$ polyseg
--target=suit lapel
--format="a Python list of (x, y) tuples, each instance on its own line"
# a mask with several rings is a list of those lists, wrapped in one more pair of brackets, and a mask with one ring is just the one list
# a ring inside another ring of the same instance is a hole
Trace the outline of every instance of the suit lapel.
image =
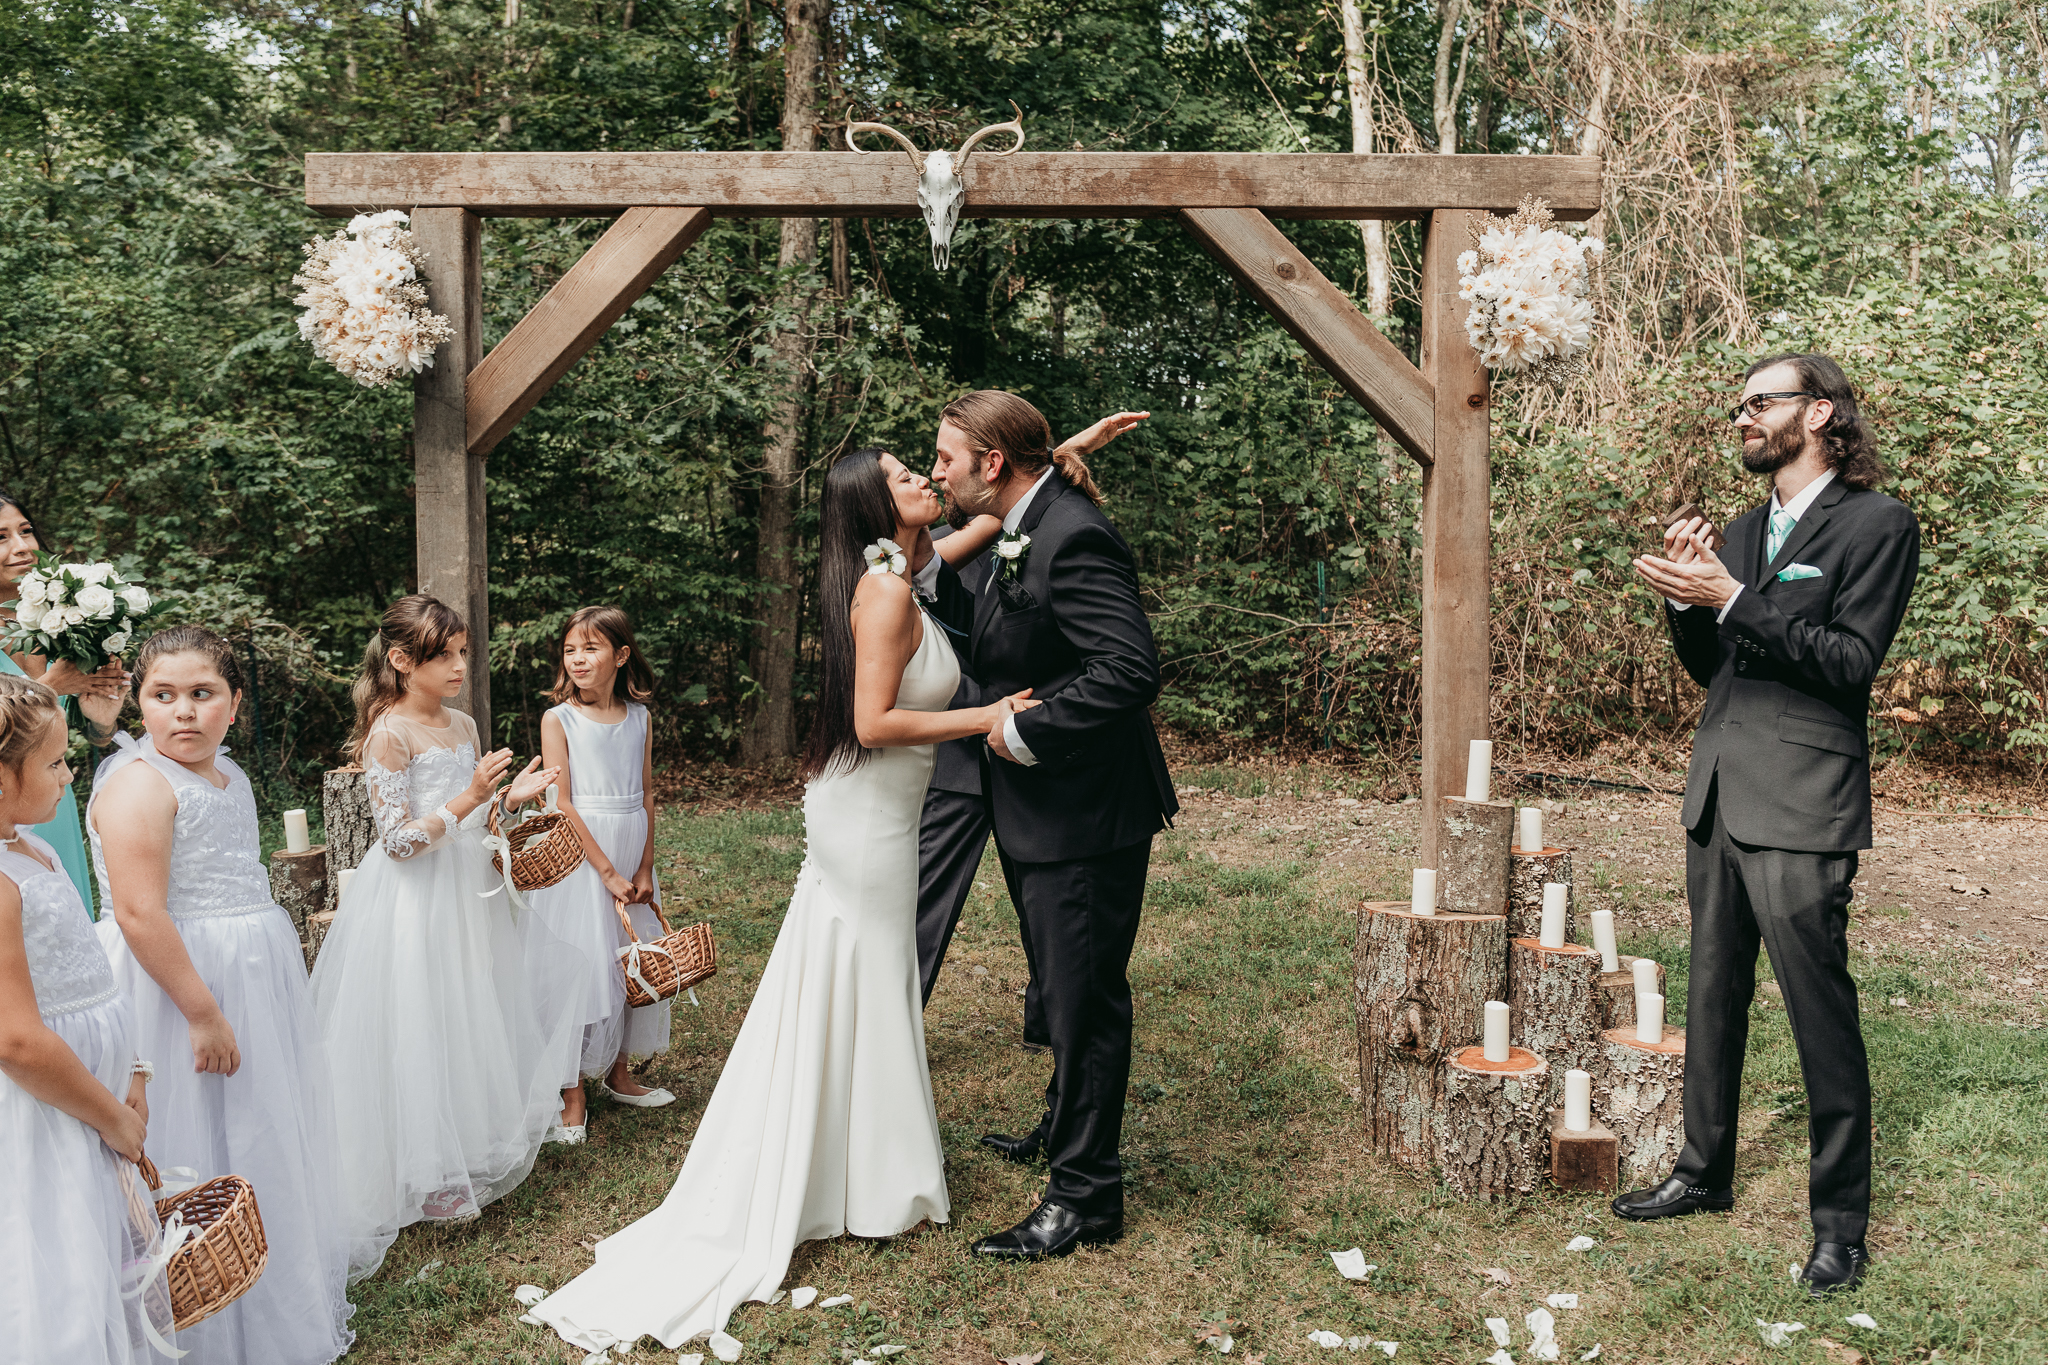
[(1837, 476), (1798, 520), (1780, 548), (1779, 554), (1767, 565), (1760, 586), (1769, 582), (1769, 576), (1795, 560), (1795, 556), (1806, 547), (1823, 526), (1830, 520), (1833, 508), (1847, 490)]
[(970, 644), (970, 660), (978, 659), (979, 643), (989, 621), (993, 619), (999, 595), (996, 586), (996, 575), (1002, 570), (991, 562), (988, 573), (984, 576), (976, 597)]
[(1767, 506), (1763, 513), (1738, 519), (1728, 530), (1728, 555), (1724, 562), (1747, 589), (1754, 590), (1762, 577), (1765, 542), (1765, 527), (1768, 515)]
[[(980, 640), (996, 613), (1000, 596), (995, 579), (1004, 571), (1004, 566), (992, 562), (990, 571), (976, 599), (976, 609), (970, 646), (970, 658), (977, 661)], [(1037, 528), (1051, 506), (1070, 491), (1070, 486), (1056, 470), (1032, 500), (1018, 526), (1019, 532), (1027, 536)], [(1027, 549), (1026, 560), (1027, 566), (1031, 552)], [(1020, 567), (1020, 575), (1026, 570)]]

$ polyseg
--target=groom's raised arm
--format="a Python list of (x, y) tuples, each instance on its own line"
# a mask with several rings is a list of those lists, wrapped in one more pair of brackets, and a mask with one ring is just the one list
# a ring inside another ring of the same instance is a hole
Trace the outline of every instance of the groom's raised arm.
[(1038, 765), (1054, 770), (1093, 755), (1101, 733), (1151, 704), (1161, 688), (1156, 647), (1139, 596), (1134, 562), (1127, 548), (1106, 525), (1084, 526), (1066, 539), (1049, 568), (1049, 610), (1058, 628), (1082, 659), (1082, 673), (1065, 687), (1036, 697), (1042, 704), (1012, 717), (1018, 733)]

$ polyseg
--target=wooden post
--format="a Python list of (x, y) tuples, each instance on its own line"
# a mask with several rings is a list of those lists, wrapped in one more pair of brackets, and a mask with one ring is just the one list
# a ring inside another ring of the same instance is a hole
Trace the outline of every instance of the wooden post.
[(1363, 1110), (1369, 1147), (1413, 1170), (1426, 1171), (1439, 1159), (1445, 1063), (1451, 1052), (1483, 1036), (1484, 1003), (1504, 999), (1507, 988), (1505, 917), (1443, 913), (1416, 917), (1406, 902), (1369, 902), (1362, 906), (1353, 957)]
[(427, 254), (425, 275), (431, 309), (449, 319), (455, 335), (436, 354), (434, 366), (415, 378), (414, 438), (417, 590), (435, 595), (464, 616), (469, 628), (470, 667), (456, 705), (471, 714), (486, 745), (490, 742), (485, 477), (484, 461), (468, 454), (467, 389), (469, 372), (480, 362), (482, 350), (480, 217), (460, 208), (422, 208), (412, 214), (411, 227)]
[(1609, 1030), (1601, 1035), (1603, 1056), (1594, 1074), (1594, 1115), (1616, 1134), (1619, 1144), (1619, 1177), (1623, 1187), (1633, 1189), (1656, 1184), (1669, 1176), (1684, 1145), (1683, 1096), (1684, 1092), (1684, 1031), (1667, 1029), (1660, 1044), (1637, 1042), (1633, 1028)]
[(1563, 1073), (1569, 1069), (1596, 1070), (1601, 1053), (1599, 1013), (1593, 984), (1599, 973), (1599, 953), (1589, 948), (1570, 944), (1550, 950), (1533, 938), (1512, 939), (1509, 954), (1509, 980), (1512, 1041), (1544, 1056), (1553, 1066), (1555, 1083), (1561, 1090)]
[(295, 928), (303, 939), (308, 917), (325, 909), (326, 885), (326, 846), (317, 844), (304, 853), (292, 853), (280, 849), (271, 855), (270, 881), (273, 899), (291, 918)]
[(1491, 1202), (1536, 1191), (1548, 1145), (1548, 1093), (1551, 1069), (1546, 1059), (1519, 1047), (1511, 1048), (1506, 1063), (1487, 1062), (1482, 1047), (1468, 1046), (1455, 1051), (1444, 1064), (1445, 1105), (1439, 1154), (1444, 1180), (1459, 1198)]
[[(1541, 929), (1542, 889), (1546, 883), (1573, 884), (1570, 852), (1562, 849), (1549, 848), (1537, 853), (1526, 853), (1518, 849), (1511, 856), (1508, 916), (1511, 936), (1523, 938), (1539, 938)], [(1572, 943), (1578, 939), (1575, 920), (1575, 895), (1567, 895), (1565, 940)]]
[(1618, 1137), (1595, 1118), (1587, 1131), (1574, 1132), (1564, 1128), (1564, 1116), (1561, 1109), (1555, 1112), (1550, 1135), (1550, 1171), (1553, 1182), (1562, 1190), (1605, 1193), (1617, 1190), (1619, 1177)]
[(1421, 683), (1423, 866), (1438, 866), (1438, 818), (1443, 797), (1461, 792), (1470, 740), (1490, 738), (1489, 680), (1490, 494), (1488, 379), (1462, 327), (1469, 306), (1458, 298), (1457, 256), (1471, 246), (1470, 227), (1482, 215), (1466, 210), (1437, 210), (1430, 215), (1422, 270), (1421, 369), (1434, 391), (1433, 463), (1422, 468)]
[(330, 913), (337, 907), (341, 872), (358, 867), (378, 838), (369, 804), (363, 769), (353, 766), (325, 772), (322, 784), (322, 807), (328, 866), (323, 908)]
[(1516, 808), (1507, 801), (1472, 802), (1460, 797), (1445, 797), (1440, 806), (1435, 867), (1438, 872), (1438, 906), (1457, 913), (1495, 915), (1505, 913), (1509, 899), (1509, 850), (1512, 842)]
[[(1617, 955), (1619, 970), (1611, 973), (1601, 973), (1596, 981), (1595, 996), (1601, 1019), (1601, 1030), (1622, 1029), (1633, 1031), (1636, 1021), (1633, 965), (1638, 959), (1628, 955)], [(1661, 964), (1655, 964), (1658, 994), (1664, 993), (1665, 972)]]

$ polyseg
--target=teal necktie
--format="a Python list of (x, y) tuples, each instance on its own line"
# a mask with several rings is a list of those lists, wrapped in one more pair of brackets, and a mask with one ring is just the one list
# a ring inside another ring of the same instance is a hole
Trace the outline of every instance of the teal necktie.
[(1767, 562), (1774, 561), (1797, 520), (1792, 514), (1783, 510), (1775, 510), (1770, 515), (1770, 527), (1767, 539)]

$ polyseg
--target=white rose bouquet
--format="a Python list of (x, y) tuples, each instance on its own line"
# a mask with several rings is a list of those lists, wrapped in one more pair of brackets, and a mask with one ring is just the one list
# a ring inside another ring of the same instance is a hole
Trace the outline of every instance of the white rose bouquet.
[(306, 245), (307, 264), (292, 279), (301, 290), (293, 302), (306, 310), (297, 321), (301, 335), (312, 344), (315, 354), (365, 387), (379, 387), (432, 366), (435, 348), (453, 336), (448, 318), (431, 313), (421, 275), (427, 256), (406, 224), (409, 215), (395, 210), (352, 218), (346, 229)]
[(1605, 250), (1601, 239), (1573, 236), (1555, 228), (1551, 213), (1540, 200), (1525, 200), (1514, 216), (1504, 219), (1489, 216), (1480, 230), (1476, 248), (1459, 256), (1460, 298), (1470, 304), (1465, 326), (1470, 342), (1487, 368), (1519, 373), (1559, 386), (1585, 371), (1585, 357), (1593, 343), (1594, 308), (1591, 299), (1592, 280)]
[(39, 554), (36, 566), (20, 580), (15, 619), (0, 626), (0, 647), (11, 653), (40, 654), (52, 660), (67, 659), (84, 672), (93, 672), (127, 650), (161, 606), (139, 581), (126, 579), (108, 563), (60, 563), (56, 554)]

